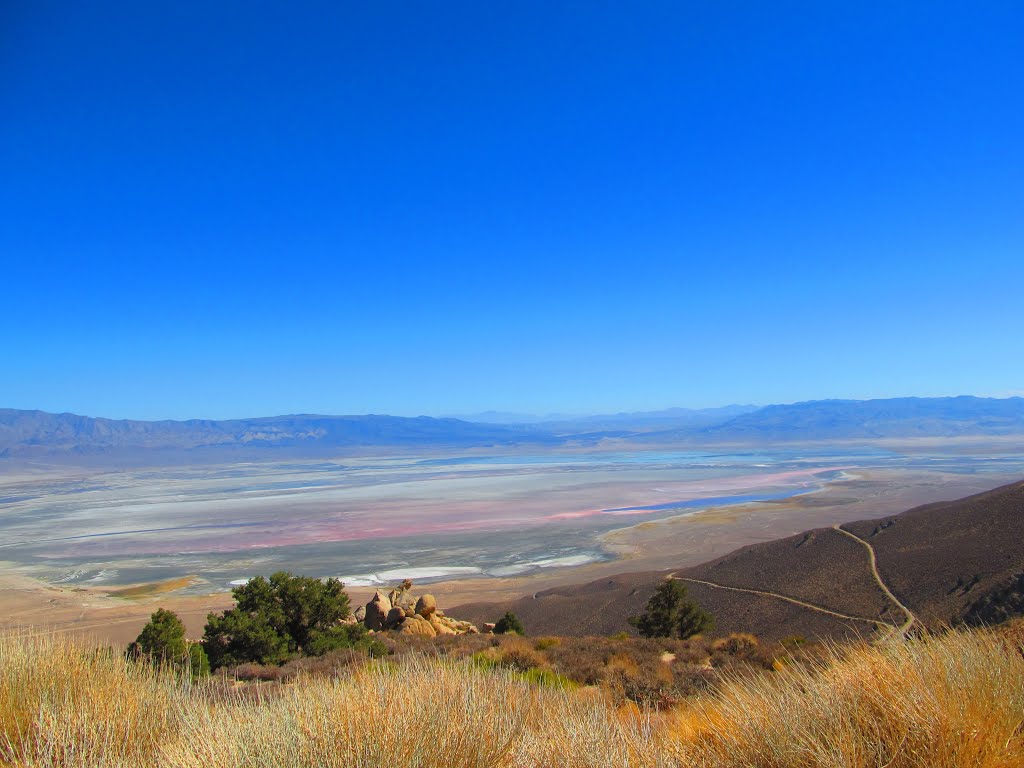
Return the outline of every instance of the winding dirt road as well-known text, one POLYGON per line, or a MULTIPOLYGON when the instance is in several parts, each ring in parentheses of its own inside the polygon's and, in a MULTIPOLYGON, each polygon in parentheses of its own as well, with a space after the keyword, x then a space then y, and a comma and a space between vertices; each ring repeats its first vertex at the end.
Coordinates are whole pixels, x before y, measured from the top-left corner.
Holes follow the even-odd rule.
POLYGON ((878 569, 876 553, 872 545, 867 541, 847 530, 837 523, 832 526, 834 530, 860 543, 868 552, 870 568, 875 582, 891 602, 903 612, 906 618, 905 622, 896 629, 900 635, 906 636, 910 629, 917 621, 915 614, 895 596, 883 579, 878 569))
POLYGON ((767 591, 728 586, 709 581, 685 577, 679 577, 672 573, 667 578, 699 584, 713 588, 750 594, 782 600, 799 606, 811 610, 826 614, 843 620, 863 622, 886 628, 893 628, 891 624, 870 618, 847 615, 824 607, 782 594, 767 591))
POLYGON ((876 552, 871 544, 855 534, 842 528, 840 524, 835 524, 831 527, 839 533, 857 542, 867 550, 872 577, 887 599, 901 611, 905 617, 903 624, 897 626, 887 622, 869 618, 849 615, 812 603, 779 593, 748 588, 735 587, 704 580, 678 576, 674 573, 669 574, 668 578, 699 584, 713 588, 756 595, 785 601, 798 606, 848 621, 866 622, 890 630, 886 638, 905 637, 911 628, 917 621, 915 614, 903 603, 898 599, 885 582, 878 569, 876 552))

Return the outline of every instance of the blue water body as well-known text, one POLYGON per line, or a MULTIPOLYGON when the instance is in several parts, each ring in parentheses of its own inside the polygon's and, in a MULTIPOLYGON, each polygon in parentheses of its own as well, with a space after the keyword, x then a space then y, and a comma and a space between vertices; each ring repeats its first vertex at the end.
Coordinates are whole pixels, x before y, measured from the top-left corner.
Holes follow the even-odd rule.
POLYGON ((453 466, 479 464, 532 465, 570 464, 601 465, 646 465, 651 464, 689 466, 702 465, 721 466, 737 465, 747 467, 762 464, 773 466, 804 462, 811 460, 827 463, 855 459, 882 461, 897 460, 903 461, 907 458, 899 452, 873 446, 845 447, 832 446, 819 449, 803 447, 727 451, 701 450, 634 450, 618 452, 554 453, 509 455, 453 456, 413 459, 410 463, 417 466, 453 466))
POLYGON ((812 492, 817 489, 802 488, 779 492, 736 495, 683 500, 651 505, 604 509, 600 511, 610 514, 626 512, 655 511, 665 511, 677 509, 687 509, 717 507, 750 502, 780 500, 786 499, 812 492))

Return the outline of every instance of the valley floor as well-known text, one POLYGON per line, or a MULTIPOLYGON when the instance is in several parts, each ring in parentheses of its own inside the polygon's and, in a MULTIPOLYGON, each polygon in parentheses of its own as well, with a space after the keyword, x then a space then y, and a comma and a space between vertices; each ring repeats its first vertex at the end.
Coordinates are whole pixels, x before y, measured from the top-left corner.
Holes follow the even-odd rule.
MULTIPOLYGON (((603 547, 615 556, 612 560, 573 567, 549 568, 518 576, 462 578, 432 583, 429 590, 457 617, 459 604, 504 601, 552 588, 587 582, 622 572, 668 570, 697 565, 746 545, 777 539, 812 528, 895 513, 923 503, 956 498, 984 490, 1016 476, 1007 477, 993 473, 964 474, 924 471, 871 469, 857 471, 829 482, 819 491, 776 501, 729 505, 645 521, 599 535, 603 547)), ((126 585, 71 586, 47 583, 26 575, 17 562, 0 563, 0 628, 65 633, 123 645, 133 640, 156 606, 172 609, 183 619, 190 637, 200 637, 207 613, 231 607, 231 594, 224 589, 210 593, 197 593, 188 577, 126 585)), ((368 601, 376 586, 348 586, 354 606, 368 601)))

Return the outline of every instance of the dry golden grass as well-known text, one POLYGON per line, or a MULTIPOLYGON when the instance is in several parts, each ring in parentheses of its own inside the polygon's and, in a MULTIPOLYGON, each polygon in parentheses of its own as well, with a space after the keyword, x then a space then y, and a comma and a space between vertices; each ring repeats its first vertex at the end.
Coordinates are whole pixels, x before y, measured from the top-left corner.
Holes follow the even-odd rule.
POLYGON ((786 666, 774 674, 745 679, 725 686, 715 698, 679 715, 676 725, 684 763, 699 766, 842 768, 878 767, 895 768, 1005 768, 1024 766, 1024 649, 1018 642, 988 631, 964 631, 875 646, 860 645, 834 651, 831 657, 814 666, 786 666))
POLYGON ((413 657, 346 668, 340 677, 300 677, 288 685, 232 686, 216 680, 194 685, 168 673, 125 662, 118 654, 87 649, 56 637, 0 637, 0 763, 15 766, 130 768, 378 768, 403 766, 473 768, 568 768, 696 766, 998 768, 1024 765, 1024 656, 1019 637, 983 632, 957 632, 885 646, 841 648, 818 666, 782 665, 780 671, 743 676, 716 693, 669 712, 645 712, 634 705, 618 706, 599 689, 536 686, 509 670, 484 668, 469 661, 413 657))
POLYGON ((0 760, 24 766, 94 766, 101 767, 143 764, 154 755, 155 745, 174 735, 181 726, 178 712, 190 705, 191 693, 170 676, 154 674, 152 669, 127 663, 120 655, 107 650, 83 648, 60 636, 21 637, 0 635, 0 760))

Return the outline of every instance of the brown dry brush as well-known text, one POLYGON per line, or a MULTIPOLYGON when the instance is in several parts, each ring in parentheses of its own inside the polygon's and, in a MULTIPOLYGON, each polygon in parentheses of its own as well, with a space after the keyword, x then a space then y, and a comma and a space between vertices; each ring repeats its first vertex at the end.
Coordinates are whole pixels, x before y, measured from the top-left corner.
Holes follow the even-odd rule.
MULTIPOLYGON (((757 768, 868 768, 1019 768, 1024 765, 1024 649, 1020 636, 983 631, 957 631, 885 645, 836 647, 820 661, 732 675, 725 683, 662 712, 621 701, 603 688, 531 684, 519 669, 483 665, 454 655, 409 653, 398 659, 345 665, 325 675, 299 669, 288 683, 242 683, 216 678, 196 684, 169 671, 127 661, 118 652, 90 650, 60 637, 0 636, 0 763, 12 766, 127 768, 395 768, 399 766, 475 768, 746 766, 757 768)), ((504 649, 516 663, 537 663, 542 651, 520 638, 504 649)), ((636 654, 625 653, 607 665, 630 673, 636 654)), ((571 645, 568 641, 543 643, 547 654, 571 645)), ((504 646, 481 643, 478 655, 490 647, 499 659, 504 646)), ((749 652, 750 640, 735 640, 749 652)))
POLYGON ((949 631, 939 635, 883 644, 834 647, 828 657, 817 664, 789 666, 778 673, 731 681, 713 698, 677 715, 675 728, 685 763, 697 766, 768 768, 787 766, 814 768, 920 767, 945 768, 1019 768, 1024 765, 1024 662, 1021 643, 994 632, 949 631))

